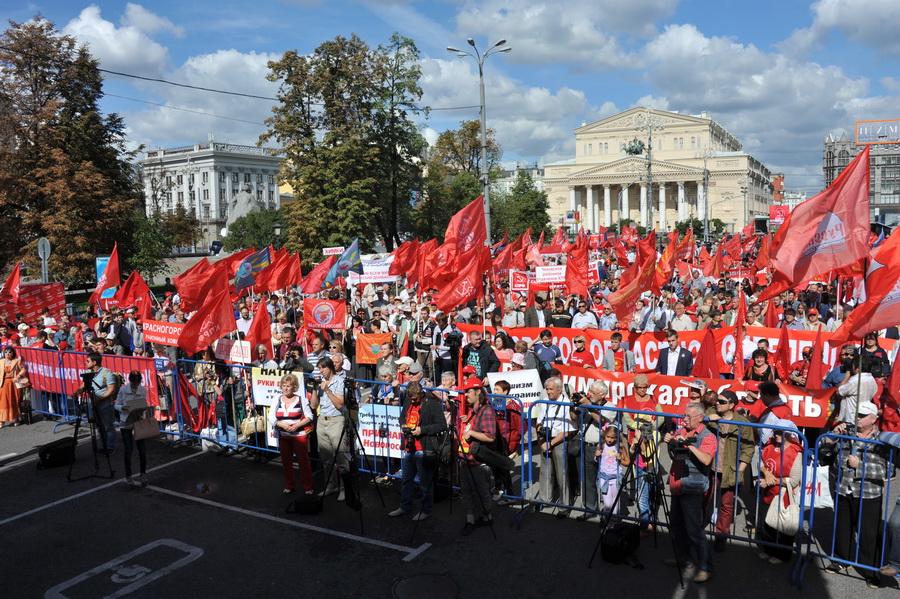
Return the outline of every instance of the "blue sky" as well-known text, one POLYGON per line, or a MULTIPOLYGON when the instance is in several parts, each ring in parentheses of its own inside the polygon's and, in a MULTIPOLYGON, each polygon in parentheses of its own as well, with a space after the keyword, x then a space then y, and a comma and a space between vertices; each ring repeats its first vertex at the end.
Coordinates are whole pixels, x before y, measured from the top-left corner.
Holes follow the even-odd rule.
MULTIPOLYGON (((1 4, 5 17, 23 21, 39 13, 89 45, 104 67, 114 70, 263 95, 274 95, 274 85, 265 80, 266 62, 291 48, 306 53, 328 38, 356 33, 373 46, 386 41, 394 30, 415 39, 423 55, 423 103, 437 108, 478 104, 477 73, 471 61, 458 60, 443 49, 473 36, 481 46, 505 37, 513 52, 490 58, 487 67, 487 116, 504 150, 504 161, 553 161, 574 154, 573 127, 640 104, 695 114, 706 110, 772 170, 787 172, 787 189, 813 192, 821 188, 821 140, 830 129, 851 129, 855 118, 900 118, 900 0, 735 1, 731 0, 570 0, 566 2, 511 0, 292 0, 248 2, 217 0, 85 3, 58 1, 1 4)), ((272 103, 235 98, 110 77, 105 81, 104 109, 124 114, 132 143, 156 147, 204 141, 211 134, 220 141, 255 143, 272 103)), ((477 110, 437 111, 420 125, 429 139, 466 118, 477 118, 477 110)))

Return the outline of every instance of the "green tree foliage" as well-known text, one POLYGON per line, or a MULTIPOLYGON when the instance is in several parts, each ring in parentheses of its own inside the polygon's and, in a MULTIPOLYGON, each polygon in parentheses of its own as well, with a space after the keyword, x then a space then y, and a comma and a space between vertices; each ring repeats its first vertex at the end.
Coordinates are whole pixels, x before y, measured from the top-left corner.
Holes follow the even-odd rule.
POLYGON ((235 220, 228 229, 228 234, 223 240, 224 250, 231 251, 253 247, 260 249, 272 243, 276 247, 274 236, 274 227, 282 219, 280 210, 263 210, 253 212, 235 220))
POLYGON ((279 82, 279 102, 260 141, 275 141, 286 153, 281 176, 294 190, 296 200, 285 210, 286 244, 292 251, 300 251, 306 265, 321 260, 321 247, 347 244, 357 236, 364 251, 372 248, 380 239, 390 248, 400 239, 400 223, 407 219, 410 191, 417 186, 421 174, 418 158, 426 145, 408 116, 420 94, 418 52, 411 40, 395 35, 388 44, 373 51, 356 35, 349 38, 337 37, 320 45, 309 57, 290 50, 278 61, 269 62, 269 80, 279 82))
MULTIPOLYGON (((443 131, 429 152, 422 199, 414 206, 410 218, 410 230, 421 239, 442 236, 452 215, 482 193, 482 185, 479 179, 480 137, 479 121, 462 121, 458 130, 443 131)), ((502 152, 495 139, 493 130, 488 129, 488 151, 489 165, 493 169, 499 162, 502 152)))
POLYGON ((141 210, 135 210, 133 216, 134 227, 133 250, 127 258, 126 262, 129 269, 138 270, 150 284, 155 277, 168 274, 171 270, 168 264, 168 258, 171 252, 172 244, 171 236, 167 232, 159 211, 148 216, 141 210))
POLYGON ((549 205, 546 193, 536 188, 530 173, 524 170, 519 170, 513 188, 507 193, 491 194, 491 216, 492 239, 498 240, 507 232, 512 240, 516 238, 530 227, 536 236, 542 231, 551 235, 548 211, 549 205))
MULTIPOLYGON (((697 239, 702 239, 704 232, 704 221, 696 218, 692 218, 688 220, 676 222, 675 228, 679 233, 683 235, 687 232, 688 228, 692 228, 697 239)), ((718 236, 722 235, 726 228, 725 223, 719 218, 709 219, 709 231, 711 235, 718 236)))
POLYGON ((159 221, 165 233, 169 237, 171 246, 176 247, 184 247, 191 246, 199 236, 201 227, 201 223, 193 213, 187 211, 184 205, 179 203, 172 212, 162 212, 159 221))
POLYGON ((52 253, 49 266, 52 278, 68 282, 93 280, 94 256, 109 253, 117 240, 123 258, 132 251, 133 213, 139 198, 132 162, 134 155, 125 150, 124 123, 117 114, 101 115, 98 105, 102 95, 102 81, 96 60, 70 36, 61 35, 49 21, 39 17, 24 24, 12 22, 0 38, 0 217, 6 230, 17 233, 0 239, 0 258, 5 261, 21 258, 36 265, 35 245, 38 238, 45 235, 58 250, 52 253))

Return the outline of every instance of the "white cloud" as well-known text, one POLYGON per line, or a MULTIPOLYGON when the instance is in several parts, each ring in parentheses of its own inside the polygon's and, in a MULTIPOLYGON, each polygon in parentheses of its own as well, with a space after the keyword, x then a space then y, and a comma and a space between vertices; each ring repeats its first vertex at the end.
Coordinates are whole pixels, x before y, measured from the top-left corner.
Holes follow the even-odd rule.
POLYGON ((524 0, 489 0, 481 3, 468 2, 457 15, 457 28, 462 36, 489 36, 488 42, 493 44, 496 38, 506 38, 513 50, 508 56, 510 61, 528 63, 564 63, 577 68, 602 69, 635 66, 636 56, 621 44, 616 35, 648 36, 655 33, 655 23, 672 15, 678 0, 632 0, 628 2, 617 0, 571 0, 564 4, 545 2, 528 2, 524 0))
POLYGON ((822 43, 831 31, 839 31, 848 38, 859 43, 871 46, 886 54, 900 54, 900 38, 897 33, 900 26, 900 3, 895 0, 818 0, 810 7, 813 14, 813 21, 809 27, 797 29, 780 46, 785 52, 800 54, 806 53, 818 44, 822 43))
MULTIPOLYGON (((98 58, 103 68, 145 75, 159 75, 164 69, 168 59, 168 50, 153 40, 143 31, 134 25, 126 24, 119 27, 102 17, 100 8, 94 4, 82 9, 80 14, 65 25, 63 32, 73 36, 83 43, 87 44, 93 56, 98 58)), ((148 15, 153 15, 141 8, 148 15)))
POLYGON ((146 9, 141 5, 129 2, 121 19, 121 25, 128 27, 132 27, 149 34, 155 33, 159 31, 164 31, 172 34, 177 37, 183 37, 185 33, 184 28, 176 25, 170 19, 155 14, 146 9))

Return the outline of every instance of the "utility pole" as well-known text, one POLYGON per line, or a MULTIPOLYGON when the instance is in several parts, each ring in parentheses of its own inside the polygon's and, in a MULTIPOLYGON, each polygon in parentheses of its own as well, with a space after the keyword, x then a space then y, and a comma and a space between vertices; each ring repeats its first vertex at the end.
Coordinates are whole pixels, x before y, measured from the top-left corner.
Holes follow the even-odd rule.
POLYGON ((653 136, 654 130, 659 131, 665 128, 658 119, 651 114, 650 109, 637 115, 635 121, 639 130, 646 131, 648 135, 647 154, 647 182, 648 186, 647 190, 648 226, 653 227, 653 199, 652 158, 653 136))
MULTIPOLYGON (((708 200, 709 194, 709 180, 708 159, 714 154, 708 145, 701 154, 695 156, 703 159, 703 187, 704 193, 703 197, 704 207, 703 216, 704 238, 703 238, 705 244, 709 241, 709 209, 710 205, 708 200)), ((699 208, 700 197, 698 193, 697 203, 699 208)))

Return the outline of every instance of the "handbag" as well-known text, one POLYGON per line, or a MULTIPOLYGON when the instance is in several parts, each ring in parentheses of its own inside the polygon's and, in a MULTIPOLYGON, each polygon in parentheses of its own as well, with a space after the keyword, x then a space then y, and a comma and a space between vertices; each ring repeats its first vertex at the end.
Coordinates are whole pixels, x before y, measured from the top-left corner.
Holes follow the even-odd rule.
POLYGON ((790 478, 784 478, 779 484, 778 494, 771 503, 766 513, 765 524, 780 533, 790 536, 795 536, 799 529, 800 519, 799 505, 794 497, 792 484, 790 478))
POLYGON ((242 420, 240 427, 240 431, 243 436, 250 436, 256 433, 264 433, 266 430, 266 422, 263 416, 257 414, 253 415, 249 415, 242 420))
POLYGON ((133 423, 133 436, 136 441, 155 438, 160 435, 159 423, 153 415, 148 415, 147 417, 137 420, 133 423))
POLYGON ((478 443, 475 447, 471 449, 471 453, 479 462, 500 470, 507 471, 512 471, 515 467, 515 462, 507 456, 493 449, 482 443, 478 443))

